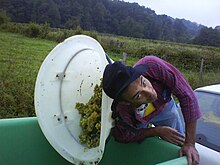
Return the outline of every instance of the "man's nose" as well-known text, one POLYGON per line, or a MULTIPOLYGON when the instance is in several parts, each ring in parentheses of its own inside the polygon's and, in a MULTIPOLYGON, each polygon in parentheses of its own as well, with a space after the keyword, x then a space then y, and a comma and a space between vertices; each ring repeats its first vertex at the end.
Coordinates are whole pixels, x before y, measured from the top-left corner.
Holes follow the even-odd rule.
POLYGON ((152 89, 148 87, 146 87, 143 89, 144 93, 148 94, 148 95, 152 93, 152 89))

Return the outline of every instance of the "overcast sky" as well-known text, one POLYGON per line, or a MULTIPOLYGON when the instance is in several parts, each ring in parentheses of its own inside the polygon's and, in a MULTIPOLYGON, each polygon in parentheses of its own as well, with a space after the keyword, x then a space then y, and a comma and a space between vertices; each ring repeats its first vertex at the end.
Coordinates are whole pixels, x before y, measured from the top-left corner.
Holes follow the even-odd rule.
POLYGON ((206 26, 216 28, 214 27, 220 25, 220 0, 123 0, 126 2, 135 2, 142 6, 148 7, 155 11, 157 15, 158 14, 165 14, 174 18, 183 18, 192 22, 195 22, 206 26))

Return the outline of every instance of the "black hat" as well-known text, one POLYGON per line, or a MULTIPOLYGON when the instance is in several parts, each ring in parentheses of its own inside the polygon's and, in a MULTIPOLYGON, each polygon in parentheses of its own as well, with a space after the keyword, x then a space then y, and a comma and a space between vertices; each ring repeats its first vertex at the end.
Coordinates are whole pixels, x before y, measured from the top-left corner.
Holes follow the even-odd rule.
POLYGON ((114 99, 112 105, 112 110, 114 110, 118 102, 118 100, 123 91, 128 87, 128 85, 138 78, 142 73, 146 72, 146 68, 147 69, 145 65, 139 65, 133 68, 133 67, 123 65, 121 62, 115 62, 112 64, 108 64, 105 69, 104 71, 103 80, 103 89, 106 94, 111 98, 114 99))

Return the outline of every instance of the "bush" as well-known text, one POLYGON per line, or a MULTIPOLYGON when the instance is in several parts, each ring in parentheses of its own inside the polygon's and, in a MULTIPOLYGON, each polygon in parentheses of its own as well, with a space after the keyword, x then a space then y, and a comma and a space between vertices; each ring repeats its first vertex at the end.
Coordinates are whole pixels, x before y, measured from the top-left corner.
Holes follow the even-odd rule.
POLYGON ((83 34, 83 32, 82 28, 78 25, 75 30, 75 35, 83 34))
POLYGON ((50 30, 50 25, 47 23, 39 25, 39 24, 34 23, 26 24, 19 23, 7 22, 9 23, 5 23, 0 26, 1 31, 5 31, 14 33, 18 33, 24 35, 28 37, 36 38, 37 37, 42 38, 46 38, 47 35, 51 29, 50 30))
POLYGON ((21 24, 10 22, 6 23, 5 23, 0 26, 1 30, 4 31, 15 33, 23 34, 23 30, 21 29, 24 29, 25 26, 24 25, 22 26, 19 25, 21 24))
POLYGON ((97 40, 98 41, 99 41, 98 37, 98 33, 94 31, 88 32, 84 31, 83 33, 86 35, 87 35, 97 40))
POLYGON ((26 30, 25 30, 24 34, 29 37, 35 38, 40 36, 41 29, 40 25, 39 25, 35 23, 30 23, 26 30))
POLYGON ((48 34, 50 30, 50 24, 48 23, 46 23, 42 25, 41 24, 40 33, 39 37, 45 39, 48 34))
POLYGON ((45 38, 52 41, 58 42, 62 42, 67 38, 75 34, 74 33, 74 32, 70 30, 62 29, 58 29, 53 31, 48 32, 47 36, 45 38))

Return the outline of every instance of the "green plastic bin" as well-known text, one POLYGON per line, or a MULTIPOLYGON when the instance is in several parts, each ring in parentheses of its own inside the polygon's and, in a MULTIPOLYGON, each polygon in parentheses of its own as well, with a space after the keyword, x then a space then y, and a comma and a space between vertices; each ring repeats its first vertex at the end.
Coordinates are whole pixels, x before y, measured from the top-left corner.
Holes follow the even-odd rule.
MULTIPOLYGON (((53 147, 49 144, 42 132, 38 124, 36 117, 30 117, 26 118, 2 119, 0 121, 0 165, 72 165, 67 161, 55 151, 53 147)), ((124 144, 116 142, 113 137, 110 137, 106 145, 105 151, 102 159, 98 165, 152 165, 156 164, 161 165, 186 165, 187 161, 185 157, 178 158, 178 153, 179 147, 157 138, 148 138, 141 143, 142 144, 136 143, 124 144)))

